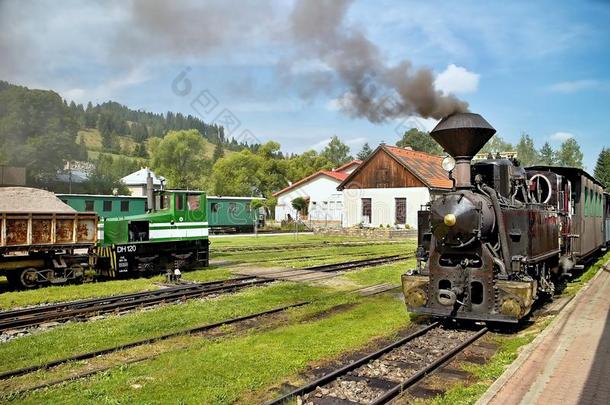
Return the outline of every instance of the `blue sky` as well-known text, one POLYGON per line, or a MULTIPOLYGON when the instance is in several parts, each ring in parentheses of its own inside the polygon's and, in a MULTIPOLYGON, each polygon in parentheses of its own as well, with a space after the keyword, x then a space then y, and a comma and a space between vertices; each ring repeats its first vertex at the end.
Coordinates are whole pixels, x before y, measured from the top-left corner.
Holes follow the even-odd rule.
MULTIPOLYGON (((136 1, 32 1, 0 0, 0 55, 0 79, 31 87, 54 89, 64 97, 78 102, 114 100, 133 108, 161 112, 169 110, 197 115, 209 122, 230 111, 239 123, 233 136, 279 141, 286 152, 300 152, 310 148, 321 149, 332 135, 339 135, 356 153, 365 141, 375 147, 379 142, 396 143, 401 129, 415 124, 430 129, 436 120, 405 116, 393 117, 380 124, 352 116, 340 108, 347 85, 333 74, 333 66, 314 53, 304 51, 291 38, 289 25, 294 3, 287 1, 136 1), (175 78, 186 69, 191 90, 184 96, 171 89, 175 78), (201 103, 205 98, 213 101, 204 112, 201 103), (326 85, 314 86, 315 81, 330 78, 326 85)), ((379 50, 379 56, 389 67, 407 59, 416 68, 432 69, 436 88, 468 102, 472 111, 482 114, 505 139, 515 143, 523 131, 531 134, 539 148, 547 140, 555 147, 572 135, 582 145, 587 169, 592 170, 601 147, 610 145, 610 3, 602 1, 476 2, 421 2, 387 1, 345 2, 345 17, 340 21, 343 32, 360 32, 379 50)), ((324 14, 313 23, 314 29, 324 33, 324 14)))

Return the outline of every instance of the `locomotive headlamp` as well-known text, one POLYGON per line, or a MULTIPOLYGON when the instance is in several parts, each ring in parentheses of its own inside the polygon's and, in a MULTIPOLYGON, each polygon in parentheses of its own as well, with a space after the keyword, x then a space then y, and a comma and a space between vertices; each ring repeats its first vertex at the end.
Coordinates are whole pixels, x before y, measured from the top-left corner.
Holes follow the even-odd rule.
POLYGON ((442 161, 441 165, 444 170, 448 172, 452 171, 455 167, 456 163, 454 158, 450 156, 446 156, 442 161))
POLYGON ((445 225, 449 226, 450 227, 454 226, 456 223, 456 217, 454 214, 450 213, 445 215, 443 220, 445 225))

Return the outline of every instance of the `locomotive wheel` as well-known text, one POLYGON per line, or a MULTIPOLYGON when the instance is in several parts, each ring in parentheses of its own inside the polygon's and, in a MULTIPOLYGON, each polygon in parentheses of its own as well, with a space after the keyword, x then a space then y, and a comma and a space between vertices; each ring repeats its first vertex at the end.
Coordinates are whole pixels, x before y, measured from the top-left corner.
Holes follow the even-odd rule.
POLYGON ((24 289, 32 289, 38 287, 38 271, 34 268, 27 268, 20 271, 18 280, 19 282, 19 286, 24 289))

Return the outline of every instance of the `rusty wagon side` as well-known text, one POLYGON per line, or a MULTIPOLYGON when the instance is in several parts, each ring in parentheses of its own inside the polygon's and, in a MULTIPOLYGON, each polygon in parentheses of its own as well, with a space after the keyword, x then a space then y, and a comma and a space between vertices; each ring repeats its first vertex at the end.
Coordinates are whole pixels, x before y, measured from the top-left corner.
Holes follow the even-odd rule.
POLYGON ((94 213, 60 212, 10 212, 0 212, 0 273, 6 276, 12 287, 31 288, 41 284, 63 283, 69 280, 80 280, 86 276, 87 260, 87 250, 97 243, 97 226, 98 216, 94 213))

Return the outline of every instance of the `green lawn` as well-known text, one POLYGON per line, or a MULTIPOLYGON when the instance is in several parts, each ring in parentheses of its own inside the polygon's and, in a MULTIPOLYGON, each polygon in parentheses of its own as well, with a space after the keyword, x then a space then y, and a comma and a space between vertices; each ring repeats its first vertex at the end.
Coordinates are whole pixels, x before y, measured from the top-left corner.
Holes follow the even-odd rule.
POLYGON ((294 322, 278 328, 261 332, 252 331, 242 336, 222 339, 197 339, 190 348, 167 352, 152 360, 128 366, 118 367, 113 370, 87 379, 36 392, 24 398, 11 398, 21 403, 81 403, 85 402, 110 403, 195 403, 216 404, 238 402, 249 403, 276 396, 268 389, 286 378, 298 382, 298 374, 306 369, 310 364, 334 358, 342 353, 363 347, 374 338, 392 336, 409 323, 403 303, 388 295, 363 299, 348 310, 334 313, 328 317, 308 319, 303 317, 304 313, 319 312, 322 308, 311 307, 294 311, 294 322))
MULTIPOLYGON (((165 281, 165 276, 154 276, 156 277, 133 279, 105 281, 75 285, 55 286, 25 291, 17 291, 0 293, 0 309, 4 310, 12 308, 56 302, 67 301, 108 296, 158 289, 157 283, 165 281)), ((183 273, 183 279, 201 282, 224 279, 231 277, 230 269, 222 268, 210 268, 183 273)))
MULTIPOLYGON (((244 263, 259 267, 263 266, 284 267, 304 267, 314 265, 347 261, 384 255, 412 253, 415 248, 415 240, 408 240, 400 243, 364 245, 344 247, 333 245, 312 248, 295 245, 294 249, 279 251, 217 253, 211 252, 212 258, 225 259, 237 264, 244 263)), ((55 286, 32 290, 0 293, 0 310, 40 304, 74 300, 92 298, 151 290, 159 288, 156 283, 164 282, 164 276, 156 276, 149 278, 107 281, 77 285, 55 286)), ((194 271, 183 272, 183 279, 200 282, 225 279, 232 277, 231 270, 236 267, 232 265, 217 268, 213 267, 194 271)), ((276 239, 285 242, 286 237, 280 238, 273 236, 258 239, 276 239)), ((339 238, 335 241, 342 241, 346 239, 339 238)), ((252 240, 257 238, 243 237, 252 240)))
MULTIPOLYGON (((63 365, 53 370, 42 371, 0 383, 0 392, 6 393, 98 364, 112 364, 150 352, 159 353, 158 357, 137 364, 118 366, 92 377, 34 392, 26 396, 4 396, 5 401, 32 403, 50 402, 59 403, 117 402, 162 403, 169 402, 202 403, 255 402, 263 397, 270 398, 276 396, 275 384, 288 380, 298 383, 299 375, 312 365, 334 359, 343 353, 362 348, 377 337, 390 337, 409 323, 404 304, 394 293, 368 297, 346 293, 346 284, 341 283, 316 286, 287 282, 280 282, 206 300, 191 300, 179 305, 167 305, 84 323, 68 323, 46 331, 19 338, 0 345, 1 371, 42 363, 47 361, 181 330, 187 328, 307 300, 313 303, 257 322, 258 328, 243 331, 238 325, 220 328, 228 334, 184 336, 92 360, 63 365)), ((412 252, 414 241, 404 241, 398 244, 305 248, 301 247, 281 252, 252 252, 240 260, 257 266, 262 262, 286 266, 346 261, 362 257, 412 252), (312 256, 308 260, 296 259, 300 255, 312 256)), ((0 294, 0 305, 5 307, 136 291, 153 288, 162 277, 150 279, 124 280, 77 286, 54 287, 27 292, 0 294)), ((373 268, 354 270, 337 278, 362 286, 385 282, 397 284, 401 273, 411 264, 407 261, 373 268)), ((183 277, 200 281, 230 277, 229 267, 184 272, 183 277)), ((286 237, 273 236, 258 239, 276 239, 271 243, 286 244, 286 237)), ((245 254, 221 256, 231 260, 245 254)), ((329 240, 308 237, 307 242, 329 240)), ((223 243, 229 246, 241 237, 223 243)), ((250 245, 252 240, 236 243, 250 245)), ((334 242, 345 241, 337 237, 334 242)))

